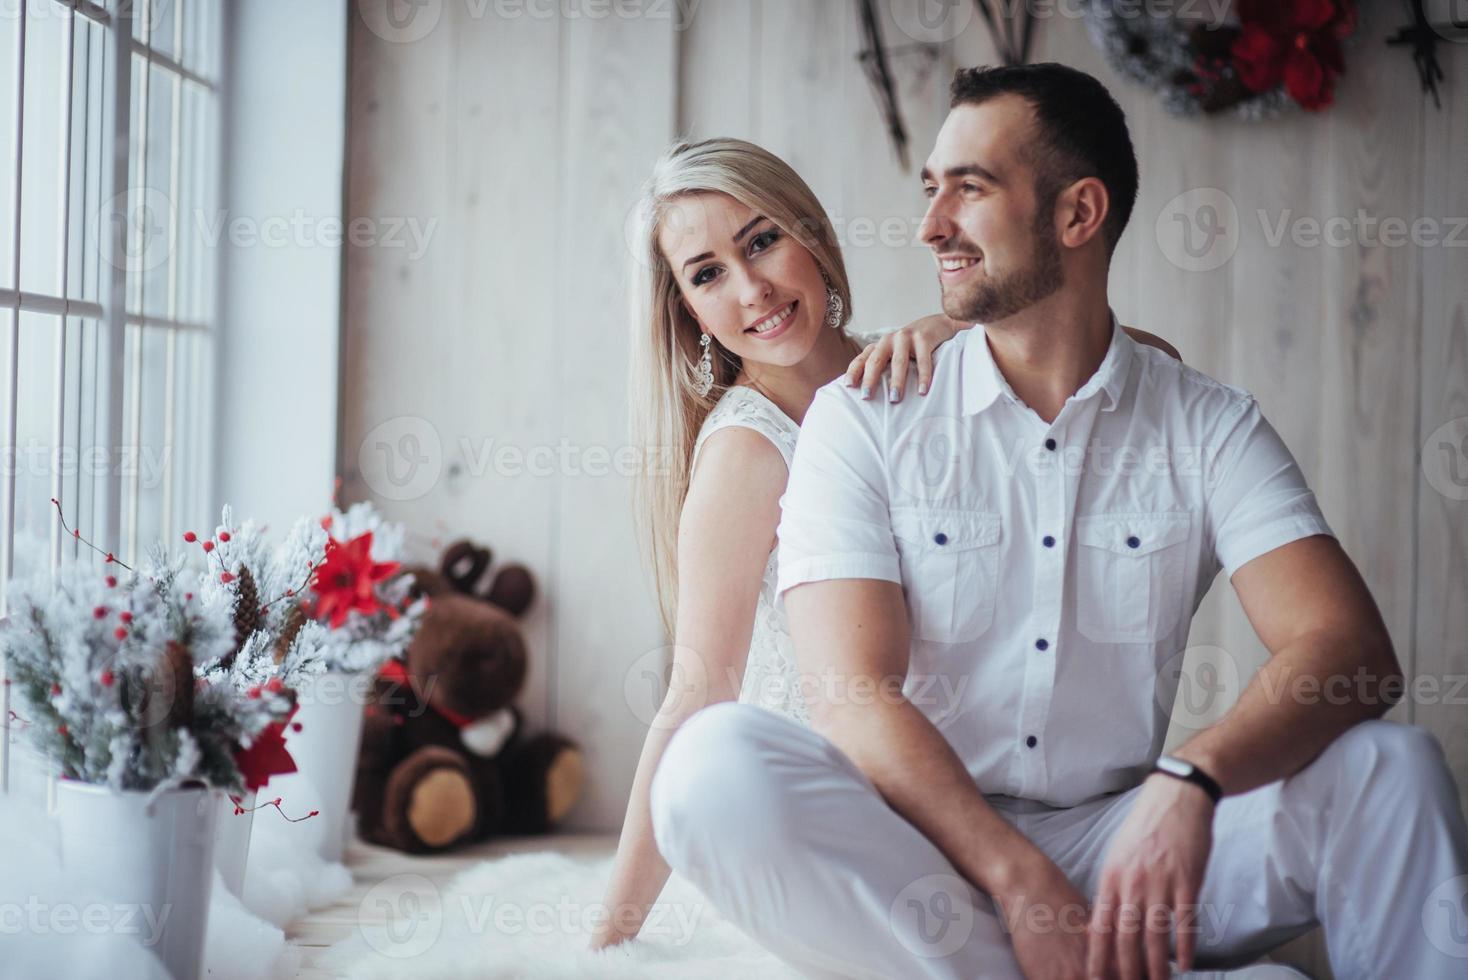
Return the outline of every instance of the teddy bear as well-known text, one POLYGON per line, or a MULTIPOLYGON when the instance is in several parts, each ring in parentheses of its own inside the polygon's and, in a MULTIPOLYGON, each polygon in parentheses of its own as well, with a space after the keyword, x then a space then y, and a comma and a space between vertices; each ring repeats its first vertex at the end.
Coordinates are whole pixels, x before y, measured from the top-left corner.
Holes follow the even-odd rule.
POLYGON ((407 565, 398 573, 414 575, 413 596, 428 596, 427 610, 404 656, 385 665, 374 679, 372 699, 366 706, 353 797, 362 839, 411 853, 433 852, 498 835, 538 834, 551 829, 579 798, 584 776, 583 754, 573 741, 554 732, 528 736, 515 701, 525 681, 529 657, 518 621, 535 596, 535 581, 523 564, 504 565, 481 592, 478 586, 493 558, 490 550, 463 539, 445 550, 438 569, 407 565))

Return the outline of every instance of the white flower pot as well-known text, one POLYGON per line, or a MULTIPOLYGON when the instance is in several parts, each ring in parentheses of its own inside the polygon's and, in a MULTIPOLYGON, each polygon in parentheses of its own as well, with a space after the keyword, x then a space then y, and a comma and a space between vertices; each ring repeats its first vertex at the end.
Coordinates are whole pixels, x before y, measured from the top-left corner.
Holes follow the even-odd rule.
POLYGON ((214 852, 214 864, 220 871, 224 882, 229 891, 237 897, 242 898, 254 815, 257 793, 252 791, 239 796, 239 805, 244 813, 235 814, 236 804, 227 793, 220 793, 221 797, 214 852))
POLYGON ((289 726, 285 743, 299 770, 291 776, 273 778, 265 791, 267 798, 281 797, 286 813, 295 818, 310 809, 319 810, 319 815, 299 825, 314 834, 319 856, 330 861, 341 861, 351 829, 350 807, 366 700, 372 688, 373 673, 327 672, 304 681, 298 690, 299 707, 293 721, 301 724, 300 732, 289 726))
POLYGON ((175 979, 198 977, 201 971, 213 873, 213 851, 221 793, 207 788, 174 789, 161 794, 150 806, 144 806, 149 793, 138 791, 119 792, 103 786, 58 779, 55 798, 64 874, 80 888, 92 888, 108 902, 127 908, 139 942, 151 949, 175 979))

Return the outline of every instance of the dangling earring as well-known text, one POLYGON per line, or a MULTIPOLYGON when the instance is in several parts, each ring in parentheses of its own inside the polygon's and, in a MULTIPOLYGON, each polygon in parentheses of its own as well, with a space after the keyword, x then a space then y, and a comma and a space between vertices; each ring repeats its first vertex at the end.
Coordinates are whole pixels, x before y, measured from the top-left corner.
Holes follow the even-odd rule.
POLYGON ((712 361, 710 351, 711 336, 707 333, 702 333, 700 343, 702 350, 701 357, 695 369, 695 390, 700 397, 706 396, 712 388, 713 382, 712 361))
POLYGON ((827 294, 827 300, 826 325, 832 328, 839 329, 842 323, 844 311, 844 304, 840 295, 835 289, 828 276, 823 272, 823 279, 825 283, 827 294))

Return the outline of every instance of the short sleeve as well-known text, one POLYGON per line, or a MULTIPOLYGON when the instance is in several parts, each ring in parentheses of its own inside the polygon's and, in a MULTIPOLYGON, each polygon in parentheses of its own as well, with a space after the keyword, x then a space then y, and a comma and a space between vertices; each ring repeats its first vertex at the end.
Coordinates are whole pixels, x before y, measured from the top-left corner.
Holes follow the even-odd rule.
POLYGON ((836 382, 819 389, 802 425, 786 490, 781 499, 781 518, 777 533, 779 551, 778 594, 805 582, 847 578, 871 578, 901 583, 900 567, 890 522, 887 484, 881 440, 881 421, 856 402, 853 394, 836 382))
POLYGON ((1214 554, 1228 577, 1252 559, 1295 540, 1318 534, 1334 535, 1292 454, 1259 408, 1257 401, 1250 395, 1223 427, 1223 437, 1216 447, 1208 474, 1213 484, 1208 490, 1207 520, 1214 554))

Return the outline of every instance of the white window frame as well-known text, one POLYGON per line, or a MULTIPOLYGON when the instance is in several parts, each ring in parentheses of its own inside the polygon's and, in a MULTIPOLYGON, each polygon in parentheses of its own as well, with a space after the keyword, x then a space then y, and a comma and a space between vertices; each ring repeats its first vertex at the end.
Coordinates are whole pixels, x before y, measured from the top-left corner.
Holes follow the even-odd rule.
MULTIPOLYGON (((61 188, 59 204, 60 296, 23 291, 22 269, 26 56, 26 33, 33 0, 7 0, 16 19, 13 85, 0 85, 0 98, 13 99, 15 172, 12 186, 1 188, 13 205, 12 247, 9 287, 0 287, 0 310, 9 309, 4 335, 8 374, 0 379, 0 429, 9 447, 17 446, 21 313, 30 312, 57 316, 51 447, 66 445, 67 318, 80 317, 96 321, 96 406, 102 415, 95 434, 109 461, 104 475, 93 485, 101 495, 100 524, 83 531, 91 542, 131 564, 152 541, 139 541, 139 468, 119 465, 128 420, 134 441, 141 444, 144 335, 150 330, 162 330, 165 342, 163 425, 165 456, 160 525, 169 538, 206 503, 214 444, 206 428, 194 437, 187 459, 174 452, 177 383, 180 372, 197 371, 203 383, 192 385, 194 405, 182 406, 196 418, 211 417, 213 347, 217 344, 219 262, 218 249, 203 249, 199 287, 207 317, 199 323, 177 319, 180 288, 179 226, 187 219, 180 195, 184 81, 199 87, 208 102, 202 113, 213 123, 190 135, 203 158, 195 177, 205 180, 201 208, 217 209, 221 191, 220 117, 224 71, 222 26, 229 0, 214 0, 211 19, 199 14, 211 35, 210 79, 200 75, 175 56, 153 49, 151 35, 162 3, 173 7, 173 53, 184 52, 185 37, 191 14, 204 11, 201 0, 49 0, 47 11, 65 19, 61 188), (105 40, 100 183, 102 250, 115 257, 142 254, 143 222, 128 220, 148 184, 149 85, 157 68, 172 76, 172 130, 167 145, 170 212, 165 316, 144 316, 141 271, 129 272, 127 262, 97 259, 97 300, 71 298, 70 249, 95 247, 83 228, 80 241, 72 241, 72 145, 77 17, 101 26, 105 40), (199 335, 203 354, 191 367, 177 356, 180 336, 199 335), (132 124, 132 73, 135 57, 141 61, 136 140, 132 124), (124 491, 130 489, 127 540, 122 540, 124 491), (185 486, 183 502, 174 499, 174 475, 177 467, 185 486), (127 339, 130 326, 138 332, 129 357, 127 339), (131 396, 124 405, 125 381, 131 396)), ((14 455, 0 482, 0 624, 9 617, 8 591, 15 572, 16 466, 14 455)), ((0 793, 8 792, 10 685, 0 664, 0 793)), ((50 567, 59 566, 67 537, 58 520, 50 522, 50 567)), ((64 475, 61 466, 51 467, 51 497, 62 497, 64 475)))

